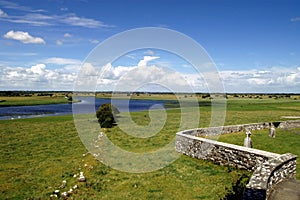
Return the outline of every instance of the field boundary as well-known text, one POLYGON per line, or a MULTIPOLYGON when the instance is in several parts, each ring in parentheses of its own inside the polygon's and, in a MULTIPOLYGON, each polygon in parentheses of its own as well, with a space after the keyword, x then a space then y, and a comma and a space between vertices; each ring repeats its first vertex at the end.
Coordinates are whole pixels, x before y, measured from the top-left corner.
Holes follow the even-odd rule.
POLYGON ((210 160, 218 164, 253 171, 253 173, 247 186, 244 195, 244 199, 266 199, 273 187, 280 182, 289 179, 294 179, 296 174, 296 162, 297 156, 290 153, 282 154, 278 154, 270 152, 226 143, 201 137, 202 136, 211 136, 221 134, 226 134, 248 130, 258 130, 271 128, 272 125, 278 128, 286 129, 300 127, 300 120, 289 120, 291 121, 273 122, 269 122, 250 124, 205 128, 200 128, 183 131, 176 133, 176 143, 175 145, 176 151, 195 158, 200 159, 210 160))

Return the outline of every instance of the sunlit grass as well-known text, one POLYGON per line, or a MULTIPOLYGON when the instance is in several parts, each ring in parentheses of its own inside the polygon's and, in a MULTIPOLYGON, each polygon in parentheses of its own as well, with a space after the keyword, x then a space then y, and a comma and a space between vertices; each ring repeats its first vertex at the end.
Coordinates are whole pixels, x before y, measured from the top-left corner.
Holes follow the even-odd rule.
MULTIPOLYGON (((76 199, 195 199, 223 199, 227 193, 232 192, 232 187, 245 173, 249 176, 247 172, 216 165, 210 162, 191 158, 183 155, 177 160, 163 169, 154 172, 135 174, 121 172, 110 168, 96 160, 90 155, 82 144, 75 128, 72 116, 67 116, 48 117, 5 121, 0 121, 0 199, 26 199, 30 198, 39 199, 47 199, 54 190, 59 188, 63 180, 67 180, 67 187, 59 190, 66 191, 75 184, 79 184, 79 190, 72 196, 76 199), (78 172, 83 171, 87 179, 87 183, 80 183, 72 176, 78 172)), ((281 116, 300 115, 300 101, 288 99, 228 99, 226 112, 225 125, 285 120, 281 116)), ((179 125, 181 110, 177 109, 167 110, 167 120, 161 131, 151 138, 136 138, 125 133, 117 126, 104 131, 112 142, 126 150, 134 152, 148 152, 162 147, 174 138, 176 132, 181 129, 179 125)), ((268 131, 254 132, 252 136, 255 148, 281 153, 291 152, 299 156, 299 134, 278 129, 275 139, 267 137, 268 131)), ((209 102, 205 99, 200 106, 200 128, 209 126, 211 116, 209 102)), ((150 121, 149 112, 130 113, 133 121, 140 125, 148 125, 150 121)), ((245 134, 233 134, 220 137, 220 140, 242 145, 245 134)), ((297 177, 299 180, 299 165, 297 165, 297 177)))
MULTIPOLYGON (((298 156, 297 161, 297 167, 296 178, 300 180, 300 129, 294 129, 276 129, 276 137, 274 138, 269 137, 269 130, 262 130, 252 131, 251 137, 253 144, 253 148, 263 150, 280 154, 289 153, 294 154, 298 156)), ((242 146, 243 145, 243 141, 245 137, 245 131, 240 133, 226 134, 219 136, 218 140, 223 142, 230 143, 242 146)))
MULTIPOLYGON (((226 167, 215 165, 210 162, 195 159, 185 156, 180 157, 179 159, 170 165, 160 170, 148 173, 134 174, 117 171, 110 168, 97 161, 89 154, 83 156, 86 152, 75 129, 71 116, 61 116, 59 117, 49 117, 8 121, 0 121, 0 134, 1 138, 0 147, 1 151, 0 168, 0 199, 25 199, 29 198, 40 199, 46 199, 60 186, 63 180, 67 180, 67 187, 60 191, 66 191, 75 184, 79 184, 79 188, 76 194, 72 195, 77 199, 138 199, 142 198, 147 199, 160 199, 164 198, 179 199, 187 198, 218 199, 223 198, 228 192, 232 191, 232 185, 241 177, 244 172, 237 170, 230 170, 226 167), (72 175, 80 173, 78 172, 83 171, 87 179, 87 183, 80 183, 72 175)), ((114 127, 108 134, 115 138, 114 142, 118 140, 122 142, 115 145, 124 145, 126 142, 131 151, 150 150, 155 147, 159 148, 161 144, 156 144, 161 138, 157 138, 152 142, 147 140, 145 149, 142 148, 143 144, 137 144, 137 141, 129 139, 117 132, 114 127)), ((175 129, 171 129, 162 137, 173 138, 175 129)), ((144 113, 139 116, 144 118, 144 113)), ((164 141, 159 142, 163 145, 164 141)))
POLYGON ((2 97, 1 95, 0 100, 0 106, 19 106, 34 105, 53 104, 66 103, 70 102, 63 96, 51 96, 53 97, 47 96, 43 96, 21 97, 2 97))

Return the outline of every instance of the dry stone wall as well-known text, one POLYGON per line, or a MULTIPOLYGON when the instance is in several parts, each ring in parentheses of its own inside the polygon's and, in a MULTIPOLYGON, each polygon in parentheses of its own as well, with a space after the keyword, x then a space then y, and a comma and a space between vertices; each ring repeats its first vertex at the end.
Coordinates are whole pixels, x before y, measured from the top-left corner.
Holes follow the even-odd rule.
POLYGON ((291 128, 295 128, 300 127, 300 120, 290 120, 288 121, 276 122, 272 122, 254 123, 248 124, 234 125, 218 127, 202 128, 194 129, 190 130, 186 130, 185 133, 190 135, 197 136, 201 136, 225 134, 240 132, 248 130, 252 131, 255 130, 270 129, 272 124, 277 128, 283 128, 281 129, 291 128))
MULTIPOLYGON (((277 183, 286 179, 294 178, 296 173, 296 162, 297 156, 289 153, 283 155, 236 145, 220 142, 213 140, 199 137, 197 136, 220 134, 224 134, 246 130, 257 130, 271 127, 271 123, 259 123, 255 124, 250 124, 231 126, 208 128, 188 130, 179 132, 176 135, 176 142, 175 147, 177 151, 189 156, 200 159, 210 160, 218 164, 223 165, 230 166, 253 171, 253 174, 249 182, 246 187, 244 198, 245 200, 252 199, 266 199, 272 188, 277 183)), ((300 120, 293 120, 295 121, 278 122, 272 124, 279 128, 289 128, 300 127, 300 120)))
POLYGON ((243 169, 254 170, 258 164, 281 155, 255 149, 248 148, 241 146, 220 142, 213 140, 187 135, 183 132, 179 132, 176 136, 176 143, 175 147, 177 151, 187 155, 195 158, 202 159, 210 160, 218 164, 222 165, 226 165, 243 169))

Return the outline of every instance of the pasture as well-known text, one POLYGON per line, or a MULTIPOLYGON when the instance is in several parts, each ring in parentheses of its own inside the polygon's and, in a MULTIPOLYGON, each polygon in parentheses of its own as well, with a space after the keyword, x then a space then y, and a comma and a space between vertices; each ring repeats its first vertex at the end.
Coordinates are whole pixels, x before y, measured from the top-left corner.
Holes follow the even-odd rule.
MULTIPOLYGON (((77 183, 78 189, 69 197, 77 199, 189 199, 223 199, 232 196, 235 191, 245 185, 251 175, 246 171, 216 165, 208 161, 198 160, 182 155, 179 159, 162 169, 153 172, 133 174, 115 170, 103 164, 90 155, 82 144, 77 132, 71 115, 62 116, 0 121, 0 149, 1 153, 0 162, 0 199, 47 199, 56 190, 67 191, 77 183), (80 183, 74 175, 78 175, 82 171, 88 181, 80 183), (66 188, 60 188, 63 180, 67 181, 66 188)), ((225 125, 262 122, 279 121, 286 120, 281 116, 300 116, 300 101, 298 97, 267 98, 229 97, 227 103, 225 125)), ((142 153, 157 149, 165 145, 173 138, 178 130, 178 122, 180 118, 180 109, 167 109, 167 120, 162 130, 155 136, 148 138, 135 138, 124 133, 116 126, 110 129, 102 130, 114 144, 129 151, 142 153)), ((290 152, 300 156, 299 148, 299 130, 287 131, 278 129, 276 139, 268 138, 266 131, 261 131, 253 133, 254 148, 280 153, 290 152)), ((199 98, 200 107, 195 109, 200 109, 200 127, 207 127, 210 122, 210 106, 202 103, 210 100, 199 98)), ((141 125, 146 125, 151 121, 147 112, 131 113, 132 120, 141 125)), ((234 134, 220 137, 221 141, 237 144, 242 144, 244 136, 243 134, 234 134)), ((299 166, 296 173, 299 180, 299 166)))

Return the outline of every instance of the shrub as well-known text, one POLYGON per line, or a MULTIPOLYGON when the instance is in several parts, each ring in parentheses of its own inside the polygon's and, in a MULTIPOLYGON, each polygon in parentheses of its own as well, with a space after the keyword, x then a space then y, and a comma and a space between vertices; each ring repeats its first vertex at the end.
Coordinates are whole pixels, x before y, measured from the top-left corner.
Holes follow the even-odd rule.
POLYGON ((114 115, 115 115, 120 113, 118 109, 109 103, 104 103, 106 104, 102 104, 98 109, 96 113, 97 118, 99 123, 102 128, 111 128, 114 124, 115 126, 116 120, 115 122, 114 115))

